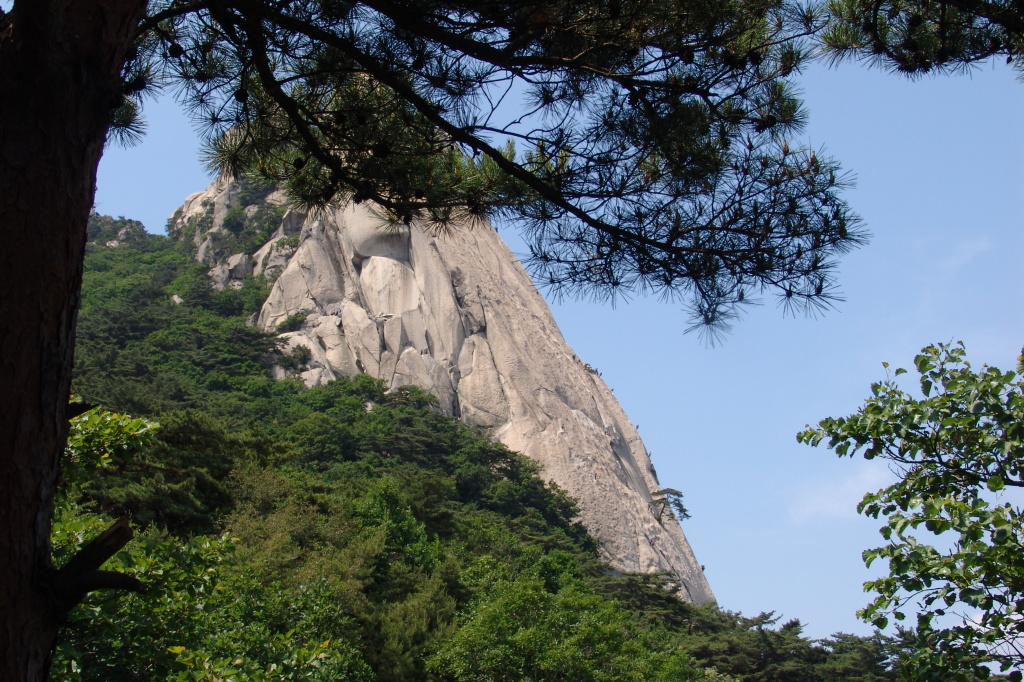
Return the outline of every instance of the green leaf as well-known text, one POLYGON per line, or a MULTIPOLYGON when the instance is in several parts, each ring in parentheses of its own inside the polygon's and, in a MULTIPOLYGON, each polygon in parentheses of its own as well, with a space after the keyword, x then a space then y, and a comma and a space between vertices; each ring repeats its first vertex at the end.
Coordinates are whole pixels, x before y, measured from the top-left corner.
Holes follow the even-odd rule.
POLYGON ((972 606, 981 606, 986 596, 985 592, 983 590, 975 588, 965 588, 960 591, 959 596, 959 600, 972 606))
POLYGON ((873 603, 859 614, 878 628, 887 625, 886 617, 902 620, 900 608, 916 604, 921 643, 908 653, 909 679, 929 680, 988 679, 987 661, 1024 665, 1023 654, 1003 654, 990 648, 997 641, 1017 641, 1024 631, 1017 615, 1024 607, 1024 576, 1018 544, 1024 525, 1024 511, 1009 504, 996 505, 989 494, 1004 490, 1011 474, 1017 481, 1024 421, 1024 383, 1013 383, 1013 377, 988 366, 973 372, 961 345, 928 346, 915 360, 924 398, 907 395, 888 382, 872 385, 871 395, 855 416, 821 420, 820 429, 839 455, 860 451, 865 458, 889 459, 899 479, 892 485, 865 497, 857 508, 861 514, 886 521, 880 531, 888 544, 862 553, 868 567, 887 559, 887 576, 865 583, 865 589, 877 595, 873 603), (966 606, 977 610, 982 629, 960 626, 938 627, 936 619, 951 609, 966 606), (935 535, 954 535, 936 547, 921 543, 915 536, 923 527, 935 535))

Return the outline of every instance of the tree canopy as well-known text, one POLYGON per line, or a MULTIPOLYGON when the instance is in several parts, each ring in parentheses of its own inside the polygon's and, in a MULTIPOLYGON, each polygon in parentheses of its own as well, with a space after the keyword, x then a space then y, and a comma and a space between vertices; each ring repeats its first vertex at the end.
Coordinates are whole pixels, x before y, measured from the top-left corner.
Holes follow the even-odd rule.
MULTIPOLYGON (((227 679, 236 680, 666 680, 700 682, 825 680, 875 682, 897 679, 894 640, 841 634, 816 642, 802 635, 800 622, 763 614, 749 619, 711 605, 693 606, 676 597, 677 586, 665 575, 621 574, 597 560, 595 540, 577 522, 574 500, 538 478, 536 465, 437 410, 434 399, 414 386, 388 391, 381 382, 363 374, 307 390, 298 380, 272 380, 271 369, 287 360, 266 334, 238 338, 235 354, 212 352, 237 334, 248 314, 246 288, 191 296, 172 306, 170 295, 190 290, 194 272, 186 245, 145 233, 113 248, 102 245, 132 223, 95 217, 87 261, 75 390, 90 402, 103 398, 119 411, 130 405, 137 418, 95 409, 74 418, 53 531, 55 559, 61 565, 115 517, 129 515, 141 532, 106 564, 144 583, 146 591, 116 600, 99 591, 70 611, 55 653, 51 680, 67 681, 227 679), (102 325, 105 319, 125 320, 131 310, 133 324, 102 325)), ((679 491, 665 490, 669 505, 679 491)))
POLYGON ((880 532, 887 544, 864 552, 865 564, 886 560, 889 574, 864 585, 878 596, 860 613, 864 619, 883 629, 891 617, 900 622, 915 614, 920 641, 908 659, 915 679, 969 679, 967 675, 988 676, 987 662, 998 662, 1004 671, 1012 667, 1011 679, 1020 680, 1024 658, 1020 640, 1024 627, 1020 612, 1024 604, 1024 563, 1021 559, 1024 531, 1022 509, 1004 492, 1024 486, 1024 380, 993 367, 971 368, 962 345, 927 346, 915 359, 921 397, 914 397, 900 388, 895 379, 907 371, 897 368, 886 381, 872 384, 872 396, 856 415, 828 419, 798 435, 798 440, 814 445, 824 442, 839 455, 886 459, 898 474, 897 483, 865 496, 858 509, 863 515, 887 520, 880 532))
POLYGON ((793 141, 805 120, 791 80, 806 56, 809 36, 821 26, 816 13, 785 2, 710 1, 683 10, 665 0, 519 3, 220 0, 155 3, 139 30, 138 53, 125 69, 125 97, 116 113, 114 133, 136 134, 141 95, 154 85, 172 87, 206 130, 210 164, 237 174, 253 173, 286 183, 293 198, 313 207, 340 200, 373 200, 397 222, 416 220, 441 231, 457 221, 488 215, 516 220, 528 236, 537 280, 566 293, 615 296, 637 291, 661 292, 687 299, 698 325, 722 325, 766 289, 798 308, 827 305, 834 299, 834 256, 862 242, 865 235, 839 193, 847 181, 835 162, 793 141))
POLYGON ((670 0, 612 0, 471 3, 387 0, 12 0, 0 14, 0 222, 9 248, 0 263, 0 345, 5 351, 0 366, 0 444, 0 589, 10 606, 0 631, 0 674, 14 679, 41 680, 58 626, 67 609, 62 575, 53 569, 48 536, 66 426, 83 258, 99 159, 107 139, 139 135, 143 95, 159 87, 169 87, 206 127, 212 164, 285 182, 297 201, 316 207, 336 200, 375 201, 397 222, 415 220, 441 231, 459 219, 490 215, 514 217, 532 240, 533 263, 540 280, 569 293, 608 296, 643 290, 681 296, 690 304, 696 327, 719 329, 763 291, 776 293, 786 306, 814 310, 833 301, 835 257, 865 239, 858 221, 839 194, 846 180, 833 161, 792 141, 804 118, 791 84, 820 18, 788 0, 706 0, 684 8, 670 0))
POLYGON ((836 62, 845 58, 862 59, 876 65, 912 76, 935 72, 966 70, 976 63, 992 57, 1005 57, 1007 63, 1015 62, 1017 69, 1022 68, 1018 58, 1024 48, 1024 17, 1018 4, 1002 0, 883 0, 879 2, 863 0, 830 0, 827 4, 831 22, 820 38, 827 54, 836 62))

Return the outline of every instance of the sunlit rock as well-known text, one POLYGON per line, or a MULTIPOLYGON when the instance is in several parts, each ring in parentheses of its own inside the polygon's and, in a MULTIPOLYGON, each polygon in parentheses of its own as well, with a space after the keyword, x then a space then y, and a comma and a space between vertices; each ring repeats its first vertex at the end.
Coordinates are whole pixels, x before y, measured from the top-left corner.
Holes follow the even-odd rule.
MULTIPOLYGON (((683 596, 698 603, 714 600, 712 592, 674 516, 656 505, 651 494, 661 488, 639 435, 606 384, 576 356, 563 339, 547 305, 524 270, 495 230, 485 225, 457 229, 444 238, 431 236, 420 224, 392 226, 368 204, 348 205, 307 216, 291 210, 271 240, 247 260, 252 273, 274 279, 273 289, 254 322, 265 331, 277 332, 285 321, 302 319, 299 328, 281 334, 289 353, 301 345, 309 349, 309 360, 295 372, 310 386, 359 372, 379 377, 393 387, 417 384, 437 396, 442 409, 469 424, 485 427, 499 441, 540 463, 544 475, 579 501, 582 521, 601 543, 603 556, 621 571, 669 572, 681 579, 683 596), (296 246, 282 240, 298 235, 296 246)), ((193 241, 200 260, 213 264, 219 222, 239 193, 221 179, 202 194, 192 195, 172 218, 171 233, 193 241), (194 229, 201 221, 207 232, 194 229)), ((242 262, 218 260, 212 272, 226 267, 228 285, 242 262)))

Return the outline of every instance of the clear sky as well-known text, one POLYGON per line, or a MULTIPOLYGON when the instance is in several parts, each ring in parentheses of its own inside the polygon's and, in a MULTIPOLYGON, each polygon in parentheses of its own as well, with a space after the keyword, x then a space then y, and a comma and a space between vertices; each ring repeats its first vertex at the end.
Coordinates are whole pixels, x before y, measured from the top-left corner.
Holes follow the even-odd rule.
MULTIPOLYGON (((882 463, 836 458, 830 451, 797 445, 794 434, 806 424, 856 411, 873 382, 884 377, 881 361, 910 368, 915 352, 929 343, 963 339, 972 360, 1011 369, 1023 344, 1024 242, 1024 87, 1004 65, 984 65, 970 76, 929 78, 914 82, 851 64, 832 70, 816 66, 801 76, 810 122, 803 141, 838 158, 857 178, 857 187, 847 195, 873 235, 869 245, 842 260, 839 279, 846 301, 819 319, 785 317, 772 299, 737 323, 723 344, 709 349, 694 335, 686 335, 687 317, 678 304, 643 299, 615 306, 569 301, 553 306, 565 337, 583 360, 598 368, 640 430, 664 486, 681 490, 693 517, 682 525, 722 607, 749 615, 774 610, 786 619, 800 618, 810 636, 823 637, 838 631, 869 633, 854 612, 869 601, 860 586, 870 575, 860 560, 862 550, 880 543, 879 522, 857 517, 855 507, 864 492, 881 487, 891 476, 882 463)), ((212 180, 199 163, 195 134, 169 98, 147 108, 151 131, 142 145, 128 150, 111 148, 101 163, 96 203, 99 212, 140 219, 150 231, 161 232, 171 211, 212 180)))

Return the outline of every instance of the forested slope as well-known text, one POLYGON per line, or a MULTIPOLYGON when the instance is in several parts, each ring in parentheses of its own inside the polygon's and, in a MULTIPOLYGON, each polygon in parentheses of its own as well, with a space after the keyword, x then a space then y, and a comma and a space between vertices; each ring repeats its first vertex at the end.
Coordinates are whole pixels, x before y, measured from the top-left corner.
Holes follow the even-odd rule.
POLYGON ((575 502, 538 478, 533 463, 440 413, 430 395, 413 387, 390 392, 369 376, 357 376, 308 390, 297 380, 274 381, 271 366, 297 371, 308 357, 279 352, 273 339, 245 323, 266 296, 266 282, 249 278, 242 288, 215 292, 179 242, 146 234, 137 223, 93 216, 78 337, 74 391, 81 401, 103 407, 76 420, 53 539, 62 556, 123 514, 141 531, 135 541, 109 563, 138 576, 147 586, 145 593, 116 599, 99 592, 71 613, 52 674, 57 680, 724 680, 896 680, 893 659, 905 642, 840 635, 819 643, 802 637, 799 621, 780 624, 768 613, 754 618, 680 602, 659 576, 620 575, 596 559, 596 543, 575 520, 575 502))

